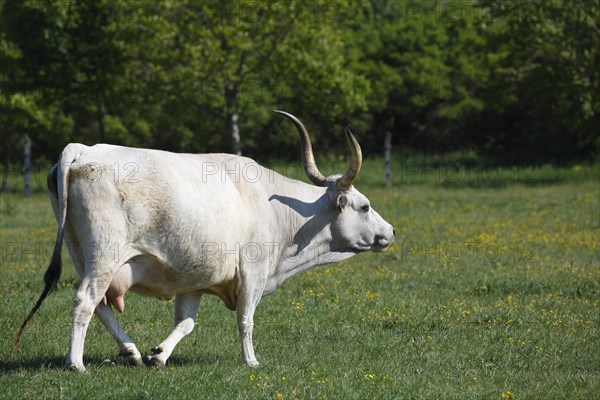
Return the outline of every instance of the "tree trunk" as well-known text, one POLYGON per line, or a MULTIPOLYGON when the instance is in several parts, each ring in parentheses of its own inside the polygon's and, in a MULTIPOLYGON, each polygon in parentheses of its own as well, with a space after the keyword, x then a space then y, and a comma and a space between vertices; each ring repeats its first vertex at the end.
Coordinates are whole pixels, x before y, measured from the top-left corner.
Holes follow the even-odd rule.
POLYGON ((32 142, 30 138, 28 137, 25 142, 24 151, 24 192, 25 196, 29 196, 31 193, 31 188, 30 184, 31 180, 31 158, 32 142))
POLYGON ((237 107, 237 101, 238 89, 236 84, 231 89, 227 90, 225 97, 226 97, 226 101, 230 115, 230 132, 232 144, 232 153, 238 155, 242 154, 241 150, 240 135, 238 120, 239 119, 237 107))
POLYGON ((385 164, 385 173, 387 185, 388 188, 391 188, 392 184, 391 160, 392 140, 392 134, 389 130, 385 134, 384 150, 385 164))

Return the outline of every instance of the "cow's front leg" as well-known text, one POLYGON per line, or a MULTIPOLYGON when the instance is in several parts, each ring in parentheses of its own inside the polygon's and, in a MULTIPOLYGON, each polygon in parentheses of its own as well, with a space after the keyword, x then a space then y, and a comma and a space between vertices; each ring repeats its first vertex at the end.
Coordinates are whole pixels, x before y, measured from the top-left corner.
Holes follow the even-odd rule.
POLYGON ((242 357, 242 361, 248 365, 254 367, 258 367, 259 363, 255 355, 253 343, 253 331, 254 323, 253 319, 254 313, 263 293, 266 279, 256 273, 261 271, 257 268, 255 273, 247 275, 242 273, 240 285, 240 292, 238 296, 236 308, 237 314, 237 322, 241 343, 242 357))
POLYGON ((119 354, 122 358, 122 364, 135 367, 144 365, 141 354, 140 353, 130 337, 126 333, 119 324, 110 305, 106 305, 101 303, 95 308, 95 313, 103 324, 111 334, 119 346, 119 354))
POLYGON ((149 366, 163 367, 172 353, 175 347, 181 339, 191 333, 194 327, 201 297, 201 293, 176 294, 175 301, 175 325, 173 331, 165 340, 152 350, 152 355, 144 357, 144 363, 149 366))
POLYGON ((258 367, 259 363, 254 352, 253 339, 253 315, 255 308, 253 310, 247 309, 246 313, 238 312, 237 315, 237 320, 239 333, 241 342, 242 356, 242 361, 246 364, 252 367, 258 367))

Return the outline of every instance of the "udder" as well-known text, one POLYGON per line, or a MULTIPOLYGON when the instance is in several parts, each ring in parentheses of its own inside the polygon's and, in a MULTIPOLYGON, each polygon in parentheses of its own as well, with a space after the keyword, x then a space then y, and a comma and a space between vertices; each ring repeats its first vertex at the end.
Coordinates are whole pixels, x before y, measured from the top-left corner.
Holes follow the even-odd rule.
POLYGON ((107 294, 106 294, 101 302, 105 305, 109 304, 113 306, 119 313, 123 313, 125 306, 124 299, 124 295, 110 296, 107 290, 107 294))
POLYGON ((122 313, 125 307, 124 296, 125 292, 133 285, 135 284, 133 277, 134 277, 132 265, 130 263, 126 263, 117 270, 108 288, 105 293, 102 303, 105 305, 109 304, 113 306, 118 312, 122 313))

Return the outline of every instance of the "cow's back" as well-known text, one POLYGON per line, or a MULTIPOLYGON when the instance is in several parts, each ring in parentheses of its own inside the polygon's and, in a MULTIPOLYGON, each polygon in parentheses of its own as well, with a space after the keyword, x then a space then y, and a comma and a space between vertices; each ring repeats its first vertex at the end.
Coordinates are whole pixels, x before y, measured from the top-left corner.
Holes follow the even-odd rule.
POLYGON ((79 155, 70 167, 68 217, 75 231, 78 243, 92 243, 103 252, 112 252, 121 264, 138 255, 150 256, 173 274, 194 276, 197 285, 209 287, 233 279, 242 257, 241 253, 249 243, 263 243, 265 238, 261 236, 261 229, 268 229, 267 196, 268 191, 265 187, 272 178, 267 171, 250 159, 224 154, 179 154, 161 151, 100 144, 90 147, 79 145, 79 155))

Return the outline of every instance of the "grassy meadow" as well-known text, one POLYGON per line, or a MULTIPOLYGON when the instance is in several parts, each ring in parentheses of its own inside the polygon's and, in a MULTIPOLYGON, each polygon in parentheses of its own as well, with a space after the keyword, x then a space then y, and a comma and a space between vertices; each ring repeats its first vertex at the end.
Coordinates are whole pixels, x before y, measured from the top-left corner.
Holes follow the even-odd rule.
MULTIPOLYGON (((386 189, 382 160, 366 160, 356 187, 371 199, 372 205, 397 231, 396 241, 386 253, 365 253, 339 264, 318 267, 291 279, 259 304, 255 317, 254 344, 261 367, 254 369, 242 365, 234 313, 226 309, 217 297, 203 296, 196 330, 179 344, 165 369, 134 369, 120 366, 117 345, 95 317, 86 338, 86 374, 69 373, 62 369, 68 345, 72 297, 78 281, 65 250, 60 290, 49 296, 28 327, 18 353, 11 354, 12 343, 20 325, 43 289, 42 278, 51 254, 56 228, 42 176, 34 179, 34 194, 28 198, 16 193, 1 195, 0 338, 0 398, 85 398, 368 399, 550 399, 597 398, 600 388, 600 175, 599 166, 492 168, 472 163, 420 162, 394 162, 394 187, 386 189)), ((144 355, 170 333, 174 303, 127 294, 125 313, 117 317, 144 355)))

